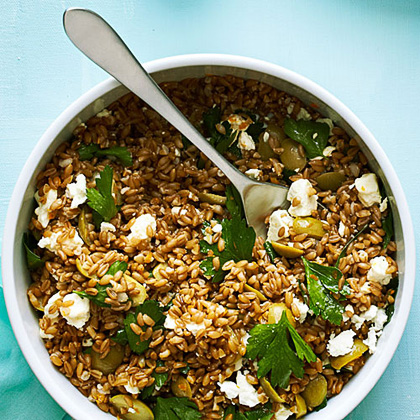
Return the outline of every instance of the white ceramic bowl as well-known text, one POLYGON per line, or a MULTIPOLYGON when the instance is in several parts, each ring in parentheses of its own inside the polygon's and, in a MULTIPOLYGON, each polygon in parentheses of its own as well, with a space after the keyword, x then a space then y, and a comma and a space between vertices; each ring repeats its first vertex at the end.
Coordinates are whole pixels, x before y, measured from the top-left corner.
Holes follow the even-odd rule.
MULTIPOLYGON (((358 118, 336 98, 318 85, 299 75, 276 65, 253 59, 235 56, 206 54, 170 57, 151 62, 144 66, 158 82, 179 80, 189 77, 201 77, 207 74, 232 74, 240 77, 256 79, 297 96, 307 104, 316 103, 321 113, 329 117, 353 136, 359 139, 362 149, 368 158, 372 169, 384 183, 394 216, 395 234, 398 250, 396 257, 400 272, 400 285, 396 301, 394 316, 379 340, 376 353, 369 358, 365 366, 344 388, 340 395, 330 399, 326 408, 307 417, 313 420, 340 420, 353 410, 369 392, 378 380, 391 360, 403 333, 409 313, 413 294, 415 278, 415 248, 412 224, 405 197, 396 174, 378 142, 358 118)), ((42 137, 32 152, 21 173, 12 196, 7 215, 3 243, 3 281, 8 312, 16 337, 26 359, 39 380, 51 395, 74 419, 81 420, 91 419, 110 420, 112 416, 101 411, 78 391, 52 364, 39 334, 38 319, 27 299, 26 291, 30 281, 22 245, 22 235, 26 231, 33 209, 35 176, 51 158, 56 147, 65 140, 70 138, 73 130, 79 123, 86 120, 128 91, 113 79, 109 79, 90 90, 71 105, 55 120, 42 137)))

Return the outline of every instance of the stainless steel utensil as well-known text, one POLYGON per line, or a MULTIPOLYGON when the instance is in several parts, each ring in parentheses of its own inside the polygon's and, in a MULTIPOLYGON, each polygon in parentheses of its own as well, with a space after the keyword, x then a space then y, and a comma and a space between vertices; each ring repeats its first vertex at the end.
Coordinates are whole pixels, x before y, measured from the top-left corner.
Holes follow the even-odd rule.
POLYGON ((288 203, 286 198, 288 190, 286 187, 256 181, 249 178, 239 171, 219 153, 215 150, 196 128, 190 123, 154 81, 134 56, 123 41, 108 23, 97 14, 90 10, 79 8, 70 8, 64 13, 63 22, 66 33, 75 46, 96 64, 119 81, 148 104, 177 129, 214 163, 229 179, 238 191, 242 199, 248 224, 253 227, 259 236, 266 237, 265 217, 278 207, 287 207, 288 203))

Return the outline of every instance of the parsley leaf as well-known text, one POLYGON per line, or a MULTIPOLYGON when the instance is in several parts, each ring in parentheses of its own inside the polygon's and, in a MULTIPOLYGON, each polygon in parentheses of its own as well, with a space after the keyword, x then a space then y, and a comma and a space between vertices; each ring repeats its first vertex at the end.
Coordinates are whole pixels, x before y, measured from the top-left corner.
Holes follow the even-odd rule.
POLYGON ((330 128, 327 124, 318 122, 301 120, 297 121, 289 118, 285 120, 284 127, 285 133, 292 139, 303 145, 309 158, 314 158, 318 156, 323 156, 323 152, 328 142, 330 128))
POLYGON ((107 165, 96 180, 97 189, 89 188, 87 190, 88 205, 100 215, 105 221, 109 222, 116 214, 117 210, 112 193, 112 189, 113 171, 111 167, 107 165))
POLYGON ((181 398, 176 397, 168 398, 164 398, 158 397, 156 405, 153 411, 156 420, 201 420, 201 415, 196 404, 185 397, 181 398))
POLYGON ((251 411, 245 411, 242 413, 237 411, 236 407, 232 405, 227 408, 224 413, 224 420, 230 415, 232 415, 231 420, 270 420, 273 416, 272 407, 273 406, 269 403, 261 407, 251 411))
POLYGON ((339 293, 344 296, 350 293, 350 288, 346 283, 341 292, 338 288, 338 282, 342 275, 340 270, 335 267, 327 267, 307 261, 303 256, 302 258, 304 265, 307 284, 307 289, 309 297, 309 305, 311 310, 317 315, 321 315, 325 320, 329 320, 332 324, 340 325, 342 320, 342 313, 344 312, 344 308, 330 293, 339 293), (340 273, 341 276, 337 278, 340 273))
POLYGON ((383 242, 383 248, 385 249, 388 245, 391 240, 391 239, 394 234, 393 223, 393 219, 391 211, 390 211, 387 217, 382 220, 382 226, 385 232, 385 236, 383 242))
MULTIPOLYGON (((87 298, 98 306, 103 307, 110 307, 110 304, 105 303, 105 299, 108 297, 107 290, 112 284, 100 285, 98 282, 95 287, 99 292, 94 296, 89 294, 84 291, 76 291, 75 293, 82 297, 87 298)), ((125 261, 115 261, 109 268, 106 274, 115 275, 119 271, 126 272, 128 265, 125 261)))
MULTIPOLYGON (((146 314, 154 320, 155 324, 153 328, 155 330, 162 328, 166 317, 163 313, 162 309, 157 301, 153 300, 147 300, 142 304, 137 307, 135 313, 129 313, 124 320, 124 327, 127 337, 129 346, 134 353, 140 355, 149 348, 149 345, 152 339, 150 338, 147 340, 141 341, 139 336, 135 334, 132 330, 130 326, 133 323, 137 324, 137 316, 139 313, 146 314)), ((143 325, 142 329, 145 331, 148 327, 143 325)))
POLYGON ((273 387, 277 386, 284 388, 288 387, 290 376, 293 373, 297 378, 302 378, 304 374, 303 361, 312 362, 316 361, 316 357, 310 347, 300 336, 287 319, 286 311, 283 311, 280 321, 276 324, 260 324, 251 329, 247 347, 246 357, 252 360, 258 359, 258 369, 257 374, 258 378, 264 377, 271 371, 271 383, 273 387), (290 347, 287 331, 289 332, 294 348, 290 347))
POLYGON ((117 333, 112 337, 111 338, 113 341, 123 346, 127 344, 128 340, 127 335, 124 328, 121 330, 117 331, 117 333))
POLYGON ((100 148, 100 146, 96 144, 92 144, 86 145, 83 144, 78 150, 80 160, 89 160, 96 156, 98 157, 103 156, 113 156, 117 158, 123 166, 132 166, 133 164, 132 156, 129 150, 125 147, 120 146, 116 146, 108 148, 100 148))
MULTIPOLYGON (((155 388, 159 389, 164 385, 168 378, 168 372, 160 373, 156 373, 156 371, 154 371, 151 376, 155 379, 154 383, 143 390, 141 395, 141 399, 145 399, 150 397, 153 393, 155 389, 155 388)), ((159 367, 165 366, 165 364, 162 360, 158 360, 156 366, 159 367)))
POLYGON ((245 215, 243 207, 242 200, 239 193, 235 187, 230 183, 226 188, 225 195, 226 193, 226 207, 232 217, 238 217, 244 219, 245 215))
POLYGON ((36 243, 30 235, 26 233, 23 236, 23 243, 26 253, 26 258, 28 267, 30 270, 34 270, 38 268, 43 267, 44 263, 44 262, 41 258, 41 257, 34 253, 31 248, 35 248, 36 247, 36 243))
POLYGON ((206 276, 213 276, 213 282, 218 282, 222 281, 225 275, 221 267, 227 262, 232 260, 236 262, 243 260, 252 261, 252 253, 256 237, 255 231, 252 227, 248 227, 246 221, 237 217, 230 219, 225 219, 221 222, 222 226, 222 237, 225 243, 224 251, 219 252, 217 243, 209 245, 205 240, 200 240, 200 246, 201 252, 206 253, 212 251, 213 255, 219 257, 220 261, 220 267, 217 271, 213 268, 212 261, 212 256, 205 259, 200 265, 206 276))

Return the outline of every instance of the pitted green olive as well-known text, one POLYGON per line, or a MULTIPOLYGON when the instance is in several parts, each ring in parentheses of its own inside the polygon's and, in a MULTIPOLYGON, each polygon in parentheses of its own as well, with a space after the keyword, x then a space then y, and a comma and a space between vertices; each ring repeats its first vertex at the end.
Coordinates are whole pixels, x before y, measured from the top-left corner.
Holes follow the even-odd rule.
POLYGON ((335 191, 340 187, 345 180, 346 179, 345 175, 340 172, 326 172, 317 177, 316 180, 320 189, 324 191, 328 190, 335 191))
POLYGON ((325 400, 327 393, 327 382, 324 376, 319 374, 312 380, 307 385, 302 393, 302 397, 303 397, 307 405, 308 406, 313 408, 319 406, 325 400))
POLYGON ((92 365, 93 368, 100 371, 104 374, 107 375, 114 372, 121 364, 124 358, 124 349, 118 344, 114 345, 116 346, 111 347, 109 352, 105 358, 101 358, 99 353, 96 352, 92 349, 91 355, 92 365))
POLYGON ((126 420, 154 420, 154 416, 152 411, 147 405, 142 402, 127 395, 120 394, 113 396, 110 400, 111 404, 120 412, 123 410, 127 414, 120 414, 121 419, 126 420))
POLYGON ((296 217, 293 222, 293 229, 297 234, 301 234, 306 233, 307 235, 316 239, 321 239, 326 232, 323 227, 323 225, 321 221, 317 219, 310 217, 296 217))
POLYGON ((281 144, 281 146, 284 150, 280 157, 281 161, 287 169, 292 170, 302 170, 306 165, 307 161, 306 157, 302 156, 299 152, 299 143, 291 139, 285 139, 281 144))

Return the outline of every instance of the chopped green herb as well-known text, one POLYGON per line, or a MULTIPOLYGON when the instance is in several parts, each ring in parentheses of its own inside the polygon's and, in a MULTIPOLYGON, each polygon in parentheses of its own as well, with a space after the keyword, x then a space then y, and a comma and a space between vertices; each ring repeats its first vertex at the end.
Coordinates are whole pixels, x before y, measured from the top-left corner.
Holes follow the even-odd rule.
POLYGON ((182 398, 175 397, 169 398, 164 398, 158 397, 157 400, 156 405, 153 411, 156 420, 201 420, 201 415, 195 403, 184 397, 182 398))
POLYGON ((40 257, 31 250, 36 248, 36 243, 33 239, 29 234, 25 233, 23 236, 23 242, 26 253, 26 258, 28 267, 30 270, 34 270, 44 266, 44 262, 40 257))
POLYGON ((230 219, 225 219, 221 222, 222 226, 222 237, 225 243, 224 251, 219 252, 217 243, 210 245, 204 240, 200 240, 200 246, 201 252, 206 253, 212 250, 213 256, 207 257, 200 265, 203 271, 206 276, 213 276, 213 282, 219 282, 223 280, 225 273, 221 268, 225 263, 232 260, 236 262, 243 260, 252 261, 252 253, 256 237, 255 231, 252 227, 248 227, 246 221, 237 217, 230 219), (213 266, 212 261, 214 256, 218 256, 220 260, 220 268, 216 271, 213 266))
POLYGON ((392 238, 394 234, 393 223, 393 219, 391 211, 389 211, 389 213, 387 217, 382 220, 382 226, 385 232, 385 236, 383 242, 383 249, 387 248, 388 245, 392 238))
MULTIPOLYGON (((141 399, 145 399, 150 397, 153 393, 155 389, 160 389, 166 382, 168 378, 168 372, 160 373, 156 373, 156 371, 154 371, 151 376, 155 379, 154 383, 151 385, 145 388, 144 389, 141 395, 141 399)), ((165 366, 165 364, 162 360, 158 360, 156 366, 159 367, 165 366)))
POLYGON ((116 261, 111 265, 106 273, 106 274, 114 276, 118 271, 122 271, 123 273, 127 270, 128 266, 127 262, 123 261, 116 261))
POLYGON ((360 231, 349 240, 343 248, 336 262, 335 267, 338 267, 339 265, 340 260, 345 256, 346 256, 347 250, 352 243, 361 235, 368 226, 369 225, 368 223, 362 227, 360 231))
POLYGON ((124 346, 125 345, 129 342, 128 341, 127 335, 125 331, 125 329, 124 329, 117 331, 117 332, 111 339, 117 343, 124 346))
POLYGON ((276 254, 274 249, 272 245, 269 241, 267 241, 264 243, 264 247, 267 253, 268 254, 271 261, 272 262, 274 263, 275 257, 276 259, 276 254))
POLYGON ((186 150, 191 146, 193 145, 190 140, 188 140, 183 134, 181 138, 182 139, 183 149, 186 150))
POLYGON ((230 415, 232 415, 231 420, 269 420, 273 417, 272 406, 269 402, 260 408, 255 409, 251 411, 245 411, 242 413, 238 411, 236 407, 232 405, 227 408, 224 413, 224 420, 230 415))
MULTIPOLYGON (((157 301, 153 300, 147 300, 136 308, 136 312, 128 314, 124 320, 124 327, 127 337, 129 346, 134 353, 140 355, 149 348, 149 345, 151 341, 151 337, 147 340, 141 341, 139 336, 135 334, 132 330, 130 326, 132 323, 137 324, 137 316, 139 313, 146 314, 154 320, 155 324, 153 328, 155 330, 162 328, 166 317, 163 313, 162 309, 157 301)), ((141 327, 145 332, 147 326, 141 327)))
POLYGON ((303 145, 309 158, 314 158, 319 156, 323 156, 323 152, 328 142, 330 128, 327 124, 311 121, 306 121, 302 120, 296 121, 289 118, 285 120, 284 127, 285 133, 292 139, 303 145))
POLYGON ((180 369, 179 368, 179 372, 185 375, 187 375, 190 369, 190 368, 188 365, 184 367, 180 369))
POLYGON ((113 171, 111 167, 107 165, 96 180, 97 189, 92 188, 88 188, 87 191, 88 205, 101 216, 102 220, 109 222, 116 214, 118 210, 112 195, 112 189, 113 171))
POLYGON ((312 362, 316 362, 316 357, 310 347, 301 337, 287 319, 286 311, 284 311, 280 320, 277 324, 260 324, 251 329, 247 347, 246 357, 252 360, 258 359, 258 367, 257 376, 260 378, 265 376, 271 371, 270 383, 275 387, 286 388, 289 383, 290 376, 293 372, 296 377, 301 378, 304 376, 303 361, 312 362), (287 332, 289 332, 294 348, 290 344, 287 332))
POLYGON ((293 170, 289 170, 291 169, 284 168, 282 172, 282 176, 284 181, 288 184, 290 184, 293 182, 290 179, 290 177, 296 175, 296 172, 293 170))
POLYGON ((343 274, 335 267, 327 267, 307 261, 303 256, 302 258, 305 269, 305 273, 307 284, 307 289, 309 297, 309 305, 311 310, 317 315, 321 315, 325 320, 329 320, 332 324, 340 325, 342 320, 342 315, 344 311, 344 307, 333 297, 331 293, 339 293, 344 296, 350 293, 350 289, 346 283, 341 292, 338 288, 338 282, 343 274), (326 267, 321 269, 318 267, 326 267))
POLYGON ((98 157, 103 156, 113 156, 117 158, 123 166, 132 166, 133 164, 132 156, 130 152, 126 147, 116 146, 110 148, 106 148, 102 149, 98 144, 83 145, 78 149, 80 160, 91 160, 94 156, 98 157))
POLYGON ((106 290, 112 286, 109 284, 105 285, 101 285, 98 283, 95 287, 98 291, 99 292, 95 295, 91 295, 87 293, 84 291, 76 291, 74 292, 80 296, 80 297, 87 298, 97 305, 97 306, 104 307, 110 307, 110 304, 105 303, 105 299, 109 297, 106 290))
POLYGON ((235 187, 230 183, 226 188, 226 207, 232 217, 238 217, 244 220, 245 215, 241 197, 239 193, 235 187))

